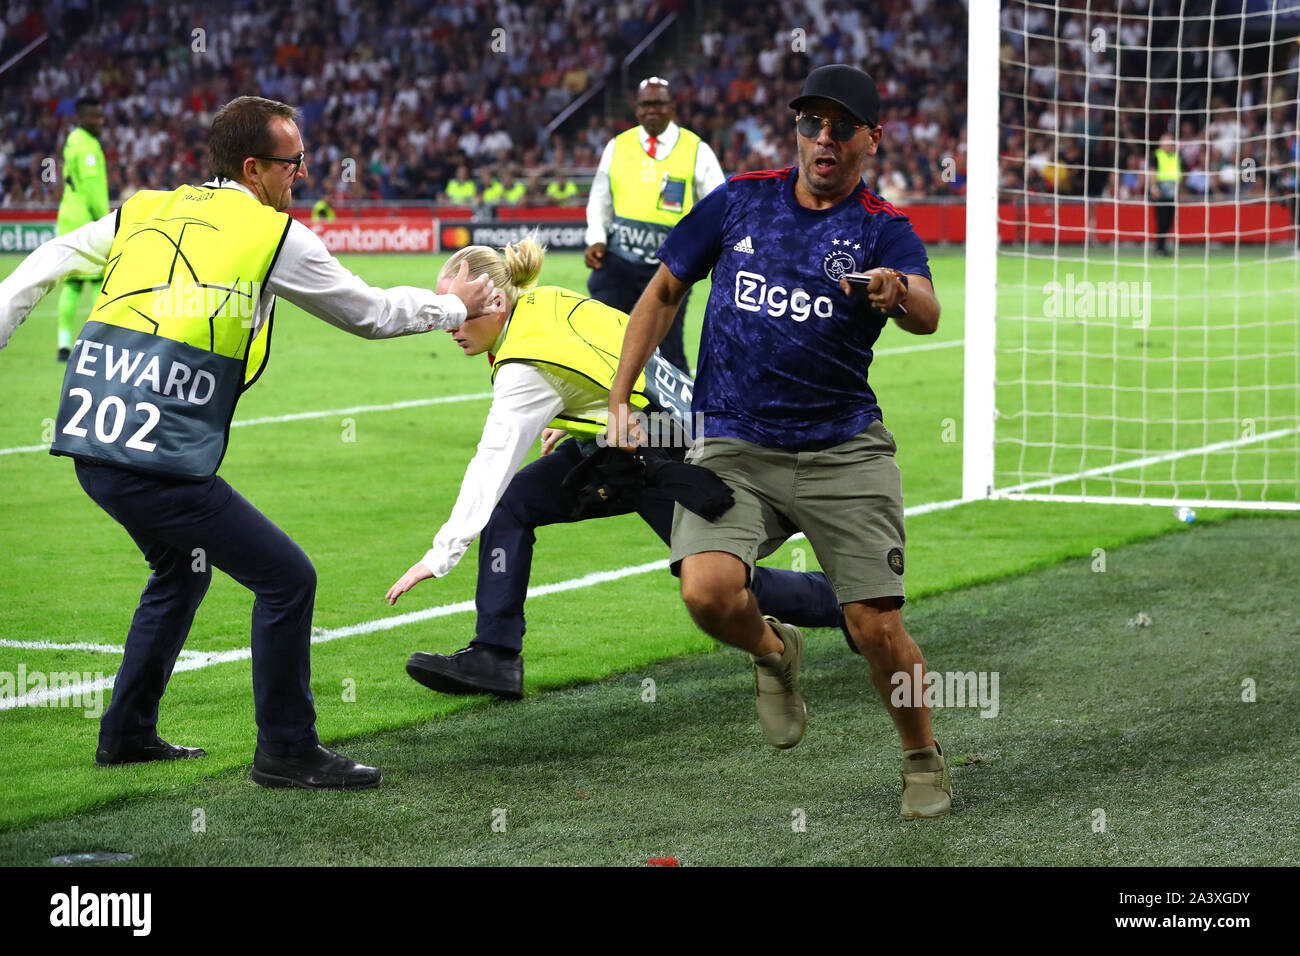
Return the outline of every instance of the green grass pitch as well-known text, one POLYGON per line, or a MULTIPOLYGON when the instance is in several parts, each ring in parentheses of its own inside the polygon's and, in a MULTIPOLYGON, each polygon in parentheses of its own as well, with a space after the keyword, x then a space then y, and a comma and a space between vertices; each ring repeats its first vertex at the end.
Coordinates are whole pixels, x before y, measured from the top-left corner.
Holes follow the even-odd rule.
POLYGON ((1295 503, 1300 497, 1300 281, 1300 258, 1276 247, 1243 247, 1239 262, 1227 254, 1184 253, 1177 259, 1155 259, 1145 265, 1135 253, 1107 254, 1104 249, 1046 259, 1043 250, 1005 251, 1000 258, 997 386, 998 440, 996 488, 1095 471, 1099 473, 1054 485, 1057 494, 1295 503), (1146 466, 1115 468, 1143 459, 1146 466))
MULTIPOLYGON (((386 770, 385 786, 368 795, 264 792, 247 778, 255 739, 247 658, 176 672, 162 704, 160 730, 167 739, 208 749, 202 762, 103 770, 91 766, 98 722, 81 706, 0 710, 0 863, 38 864, 58 853, 98 849, 128 852, 143 864, 323 863, 643 863, 649 856, 676 855, 686 863, 1296 863, 1296 786, 1281 769, 1297 742, 1294 603, 1275 557, 1296 550, 1296 522, 1204 510, 1189 529, 1164 508, 993 501, 910 517, 907 620, 934 669, 1001 673, 1001 711, 989 720, 973 709, 936 711, 936 732, 957 761, 955 815, 934 825, 897 822, 897 740, 857 658, 848 655, 837 631, 809 633, 809 737, 788 754, 769 750, 756 729, 744 656, 716 647, 690 624, 668 572, 657 569, 530 599, 523 703, 512 705, 434 695, 407 679, 402 666, 411 650, 454 651, 472 637, 473 612, 453 611, 391 627, 386 618, 473 600, 475 551, 448 578, 422 583, 390 610, 382 594, 422 554, 453 503, 489 402, 486 358, 465 358, 442 333, 371 344, 280 304, 270 367, 241 403, 236 421, 326 413, 235 428, 221 474, 301 544, 319 570, 313 676, 322 739, 386 770), (490 829, 495 808, 507 808, 507 833, 490 829), (1245 679, 1257 687, 1255 703, 1241 701, 1245 679), (807 816, 803 833, 790 825, 794 809, 807 816), (1107 829, 1094 829, 1094 809, 1107 812, 1107 829), (206 830, 193 829, 194 809, 204 809, 206 830)), ((125 533, 80 492, 70 462, 24 448, 47 442, 61 378, 50 295, 0 354, 0 483, 0 674, 114 672, 113 650, 20 648, 18 642, 120 646, 148 569, 125 533)), ((871 376, 898 444, 908 507, 960 496, 963 259, 940 252, 932 262, 944 314, 936 337, 918 340, 890 326, 871 376)), ((664 560, 664 547, 634 516, 541 530, 532 583, 549 584, 664 560)), ((246 648, 251 595, 218 573, 194 625, 183 666, 202 665, 201 654, 246 648)), ((432 283, 440 258, 421 256, 348 256, 345 262, 375 285, 432 283)), ((577 254, 549 256, 544 281, 583 289, 586 272, 577 254)), ((790 542, 768 564, 816 567, 807 542, 790 542)), ((693 295, 687 347, 697 338, 706 289, 693 295)), ((18 263, 0 256, 0 275, 18 263)))

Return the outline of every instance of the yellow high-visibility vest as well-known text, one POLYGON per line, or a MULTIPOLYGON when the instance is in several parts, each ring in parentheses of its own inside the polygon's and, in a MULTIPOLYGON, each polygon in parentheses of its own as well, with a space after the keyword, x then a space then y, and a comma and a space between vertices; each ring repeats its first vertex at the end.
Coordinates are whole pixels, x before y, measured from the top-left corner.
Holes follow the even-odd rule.
MULTIPOLYGON (((625 313, 583 295, 556 286, 543 286, 523 294, 517 302, 506 324, 500 349, 495 355, 492 370, 493 381, 501 366, 513 362, 522 362, 539 366, 570 381, 594 384, 605 392, 611 388, 617 369, 628 317, 625 313)), ((607 413, 592 419, 576 413, 580 410, 565 409, 548 425, 584 437, 591 437, 604 430, 607 420, 607 413)), ((643 410, 651 401, 644 372, 637 378, 630 403, 636 410, 643 410)))
POLYGON ((1181 163, 1178 152, 1167 153, 1161 149, 1156 148, 1155 155, 1157 165, 1156 182, 1169 181, 1178 182, 1181 175, 1181 163))
POLYGON ((607 249, 630 262, 644 264, 657 264, 657 250, 673 226, 693 207, 696 162, 700 137, 688 130, 680 127, 677 140, 669 155, 650 159, 640 142, 636 127, 616 135, 609 174, 613 206, 612 221, 608 232, 607 249))
POLYGON ((254 383, 268 360, 274 310, 258 328, 258 304, 292 219, 237 189, 182 186, 174 191, 139 191, 121 206, 100 292, 73 348, 67 367, 51 453, 95 460, 152 473, 199 479, 214 474, 224 455, 230 422, 240 394, 254 383))
POLYGON ((567 182, 562 186, 555 182, 551 182, 546 188, 545 193, 548 198, 554 201, 562 202, 572 198, 578 194, 577 186, 571 182, 567 182))
POLYGON ((1177 152, 1167 153, 1157 147, 1155 154, 1157 169, 1155 178, 1158 197, 1165 202, 1174 202, 1177 197, 1178 186, 1181 176, 1181 161, 1177 152))
POLYGON ((477 194, 476 184, 471 180, 460 182, 454 179, 447 184, 445 192, 449 200, 454 203, 465 203, 472 202, 477 194))

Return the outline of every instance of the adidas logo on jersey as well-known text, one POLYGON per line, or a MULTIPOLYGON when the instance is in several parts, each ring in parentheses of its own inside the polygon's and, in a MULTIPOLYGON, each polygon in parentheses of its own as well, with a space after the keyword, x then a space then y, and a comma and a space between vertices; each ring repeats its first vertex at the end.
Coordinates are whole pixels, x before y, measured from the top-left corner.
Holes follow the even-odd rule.
POLYGON ((733 245, 733 251, 749 254, 754 254, 754 248, 750 237, 748 234, 744 239, 733 245))

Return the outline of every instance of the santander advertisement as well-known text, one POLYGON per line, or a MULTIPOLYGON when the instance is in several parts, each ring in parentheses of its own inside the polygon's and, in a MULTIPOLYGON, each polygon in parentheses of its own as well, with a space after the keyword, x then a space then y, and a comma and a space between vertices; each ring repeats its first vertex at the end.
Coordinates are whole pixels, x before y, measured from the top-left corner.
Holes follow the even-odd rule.
POLYGON ((366 218, 339 222, 318 221, 306 223, 322 240, 331 253, 392 252, 431 252, 436 251, 434 225, 431 219, 366 218))

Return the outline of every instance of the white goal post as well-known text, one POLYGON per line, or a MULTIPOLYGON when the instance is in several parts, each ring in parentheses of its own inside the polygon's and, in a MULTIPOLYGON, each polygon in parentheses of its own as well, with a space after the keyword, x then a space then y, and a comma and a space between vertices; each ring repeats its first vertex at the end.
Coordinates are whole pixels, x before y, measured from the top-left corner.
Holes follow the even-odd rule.
POLYGON ((1297 196, 1300 0, 1124 0, 1078 4, 1051 0, 970 0, 967 132, 963 497, 1300 511, 1300 200, 1297 196))

